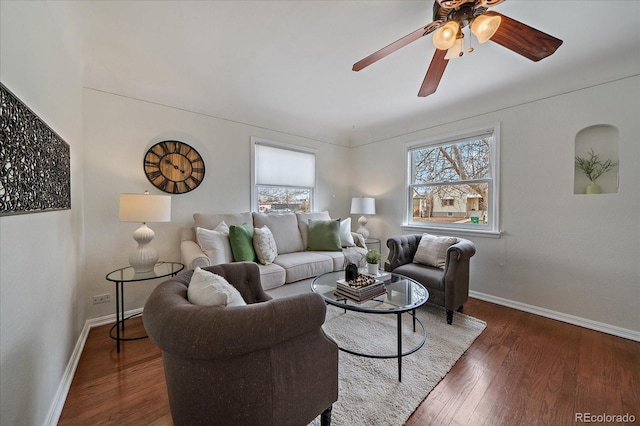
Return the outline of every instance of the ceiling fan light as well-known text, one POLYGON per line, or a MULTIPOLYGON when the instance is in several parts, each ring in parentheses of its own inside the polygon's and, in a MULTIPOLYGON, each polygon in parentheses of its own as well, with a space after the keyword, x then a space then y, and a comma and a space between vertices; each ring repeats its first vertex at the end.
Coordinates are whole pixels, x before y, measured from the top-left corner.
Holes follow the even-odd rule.
POLYGON ((459 24, 454 21, 448 21, 446 24, 436 30, 433 34, 433 42, 435 47, 441 50, 447 50, 453 46, 456 42, 456 38, 459 31, 459 24))
POLYGON ((464 52, 464 38, 461 37, 456 39, 453 46, 447 50, 447 54, 445 55, 445 59, 449 60, 451 59, 455 59, 460 57, 463 56, 464 52))
POLYGON ((480 43, 484 43, 490 39, 495 33, 498 29, 500 25, 501 21, 501 16, 494 16, 480 15, 475 18, 471 24, 471 30, 476 37, 480 43))

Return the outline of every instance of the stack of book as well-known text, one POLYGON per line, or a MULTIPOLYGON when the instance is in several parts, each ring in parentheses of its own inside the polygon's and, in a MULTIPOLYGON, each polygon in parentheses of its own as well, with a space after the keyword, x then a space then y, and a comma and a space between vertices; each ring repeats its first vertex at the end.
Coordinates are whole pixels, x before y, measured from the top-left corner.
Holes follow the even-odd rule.
POLYGON ((367 275, 359 274, 355 280, 349 281, 342 279, 337 281, 335 294, 342 296, 358 302, 369 300, 386 293, 386 289, 383 282, 367 275))

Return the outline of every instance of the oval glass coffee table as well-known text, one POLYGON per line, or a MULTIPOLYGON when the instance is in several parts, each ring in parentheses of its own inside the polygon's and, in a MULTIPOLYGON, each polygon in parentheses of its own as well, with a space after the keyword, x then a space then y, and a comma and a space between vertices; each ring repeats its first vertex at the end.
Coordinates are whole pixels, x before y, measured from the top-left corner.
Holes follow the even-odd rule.
POLYGON ((354 355, 372 358, 398 358, 398 380, 401 381, 402 365, 402 358, 415 352, 421 348, 426 341, 426 330, 424 325, 416 315, 415 310, 427 302, 429 294, 426 288, 416 281, 403 275, 388 273, 384 285, 387 292, 372 299, 361 302, 356 301, 336 293, 337 281, 345 278, 345 271, 338 271, 323 274, 315 278, 311 284, 312 291, 322 296, 326 303, 343 309, 371 314, 395 314, 397 318, 397 354, 366 354, 339 347, 343 351, 354 355), (403 352, 402 345, 402 313, 410 314, 413 319, 413 331, 416 332, 416 321, 422 330, 422 339, 416 346, 403 352))

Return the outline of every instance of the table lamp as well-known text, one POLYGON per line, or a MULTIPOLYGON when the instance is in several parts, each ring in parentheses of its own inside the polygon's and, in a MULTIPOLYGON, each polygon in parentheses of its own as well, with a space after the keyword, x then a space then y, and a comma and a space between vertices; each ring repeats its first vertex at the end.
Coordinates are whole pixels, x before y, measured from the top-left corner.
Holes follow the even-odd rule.
POLYGON ((155 249, 149 245, 155 235, 153 230, 146 225, 146 222, 168 222, 171 218, 171 197, 163 195, 149 195, 148 190, 143 194, 120 194, 119 215, 120 221, 129 222, 142 222, 142 225, 134 232, 133 237, 138 244, 137 248, 129 257, 129 262, 136 273, 147 272, 153 271, 156 263, 159 257, 155 249))
POLYGON ((368 197, 356 197, 352 198, 350 214, 360 214, 361 216, 358 220, 360 227, 356 232, 362 235, 366 240, 370 234, 367 228, 366 230, 367 218, 363 215, 371 215, 375 214, 375 199, 368 197))

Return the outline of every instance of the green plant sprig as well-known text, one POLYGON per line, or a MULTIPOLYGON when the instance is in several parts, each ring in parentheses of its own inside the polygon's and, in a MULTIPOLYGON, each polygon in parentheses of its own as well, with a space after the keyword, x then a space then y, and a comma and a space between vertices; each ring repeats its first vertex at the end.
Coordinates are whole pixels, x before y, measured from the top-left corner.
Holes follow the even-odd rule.
POLYGON ((616 163, 609 159, 604 161, 600 160, 599 154, 596 154, 592 149, 588 152, 589 158, 577 156, 575 157, 576 167, 584 173, 590 181, 595 182, 600 176, 609 171, 619 164, 616 160, 616 163))
POLYGON ((387 258, 376 250, 372 249, 369 249, 365 255, 365 259, 367 263, 371 264, 375 264, 379 263, 382 258, 386 264, 388 262, 387 258))

